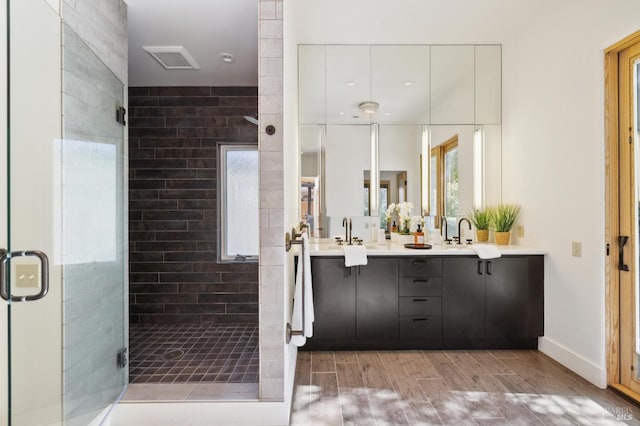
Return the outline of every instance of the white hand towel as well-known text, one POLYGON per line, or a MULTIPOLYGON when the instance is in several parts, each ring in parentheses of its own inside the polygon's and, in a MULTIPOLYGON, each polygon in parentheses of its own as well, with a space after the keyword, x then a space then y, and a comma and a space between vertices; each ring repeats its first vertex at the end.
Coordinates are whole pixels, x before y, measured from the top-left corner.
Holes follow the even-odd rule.
POLYGON ((295 285, 293 308, 292 327, 293 330, 301 330, 304 322, 303 336, 292 336, 291 343, 297 346, 303 346, 306 342, 306 338, 313 336, 314 309, 311 270, 310 254, 307 235, 303 232, 302 237, 303 243, 301 253, 303 252, 305 256, 299 257, 295 285), (302 295, 304 290, 304 320, 303 322, 302 295))
POLYGON ((348 267, 362 265, 367 265, 368 261, 367 256, 366 247, 362 245, 354 245, 348 246, 344 246, 345 267, 348 267))
POLYGON ((500 258, 501 254, 499 250, 496 246, 492 245, 482 244, 476 244, 471 246, 471 247, 477 254, 480 259, 491 259, 500 258))

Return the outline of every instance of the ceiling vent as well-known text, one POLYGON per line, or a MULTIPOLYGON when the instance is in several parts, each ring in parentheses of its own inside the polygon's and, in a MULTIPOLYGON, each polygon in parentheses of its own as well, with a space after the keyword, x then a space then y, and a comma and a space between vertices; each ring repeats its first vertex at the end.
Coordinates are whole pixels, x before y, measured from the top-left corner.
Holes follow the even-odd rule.
POLYGON ((158 63, 168 70, 176 70, 201 69, 198 64, 183 46, 143 46, 143 50, 150 54, 158 63))

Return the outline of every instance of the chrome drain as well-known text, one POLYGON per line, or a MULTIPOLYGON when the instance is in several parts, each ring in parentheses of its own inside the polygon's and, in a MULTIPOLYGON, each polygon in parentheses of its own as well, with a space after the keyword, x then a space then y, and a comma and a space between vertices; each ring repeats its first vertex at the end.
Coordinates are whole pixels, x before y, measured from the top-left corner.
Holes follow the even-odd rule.
POLYGON ((173 360, 178 359, 184 356, 184 351, 183 351, 179 349, 175 349, 165 352, 162 356, 162 358, 166 360, 173 360))

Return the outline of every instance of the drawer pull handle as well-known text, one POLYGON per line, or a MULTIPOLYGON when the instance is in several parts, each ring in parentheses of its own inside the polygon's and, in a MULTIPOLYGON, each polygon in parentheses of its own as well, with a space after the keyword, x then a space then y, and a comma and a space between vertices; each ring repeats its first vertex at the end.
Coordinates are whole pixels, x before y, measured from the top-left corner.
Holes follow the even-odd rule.
POLYGON ((413 283, 416 284, 426 284, 430 281, 426 280, 414 280, 413 283))
POLYGON ((428 261, 422 260, 414 260, 413 263, 414 267, 416 265, 424 265, 428 264, 428 261))
POLYGON ((421 322, 425 322, 429 320, 426 318, 416 318, 414 319, 413 320, 414 323, 421 322))
POLYGON ((428 302, 428 299, 413 299, 414 304, 415 303, 424 302, 428 302))

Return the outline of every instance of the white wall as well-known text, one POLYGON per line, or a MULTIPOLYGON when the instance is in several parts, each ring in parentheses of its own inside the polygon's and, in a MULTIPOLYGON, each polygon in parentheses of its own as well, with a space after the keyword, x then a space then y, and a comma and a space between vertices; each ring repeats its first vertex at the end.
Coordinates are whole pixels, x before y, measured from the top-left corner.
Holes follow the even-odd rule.
MULTIPOLYGON (((633 0, 588 1, 572 0, 562 1, 460 0, 445 2, 434 0, 353 0, 346 2, 339 0, 286 0, 295 26, 286 41, 287 46, 299 43, 382 43, 503 43, 503 201, 522 203, 525 238, 519 242, 548 249, 545 277, 545 336, 540 347, 546 352, 599 386, 605 385, 604 288, 604 225, 603 48, 639 29, 640 2, 633 0), (583 258, 570 258, 570 243, 574 240, 583 242, 583 258)), ((285 103, 295 103, 295 91, 285 84, 285 103)), ((295 81, 295 67, 286 67, 285 82, 295 81)), ((286 138, 284 150, 295 150, 295 138, 286 138)))
POLYGON ((574 0, 561 2, 549 2, 549 12, 523 29, 521 34, 504 42, 503 75, 504 79, 503 182, 504 198, 523 205, 522 222, 526 228, 522 243, 545 247, 550 253, 546 264, 545 323, 545 338, 542 342, 542 349, 567 364, 598 385, 605 385, 605 308, 604 173, 604 96, 603 49, 639 29, 640 2, 628 0, 601 2, 591 1, 577 12, 584 2, 574 0), (571 257, 570 241, 582 241, 583 253, 581 258, 571 257))

